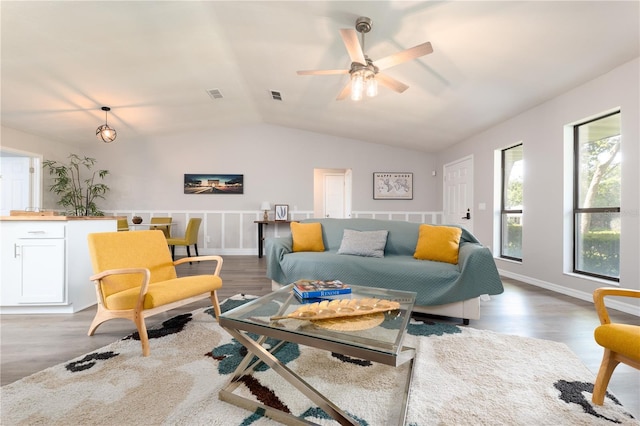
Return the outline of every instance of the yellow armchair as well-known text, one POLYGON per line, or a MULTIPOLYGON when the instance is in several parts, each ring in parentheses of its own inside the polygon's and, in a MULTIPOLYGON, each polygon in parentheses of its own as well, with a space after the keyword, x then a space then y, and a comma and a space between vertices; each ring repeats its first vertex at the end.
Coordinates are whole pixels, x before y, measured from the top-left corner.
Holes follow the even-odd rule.
POLYGON ((177 261, 172 261, 163 232, 159 230, 151 231, 94 233, 88 235, 89 250, 94 273, 90 278, 95 284, 98 303, 96 314, 87 333, 90 337, 103 322, 116 318, 129 319, 135 323, 140 337, 143 355, 148 356, 150 351, 145 318, 206 298, 210 298, 217 319, 221 315, 216 291, 222 287, 220 275, 223 259, 219 256, 204 256, 183 258, 177 261), (175 267, 180 264, 193 261, 215 261, 215 267, 210 275, 187 276, 178 278, 175 267))
POLYGON ((601 323, 594 331, 595 341, 604 348, 604 354, 594 386, 592 397, 592 402, 597 405, 603 405, 604 397, 611 377, 614 370, 620 362, 640 370, 640 326, 628 324, 612 323, 609 316, 604 300, 605 296, 614 296, 640 298, 640 290, 603 287, 595 290, 593 296, 595 307, 601 323))

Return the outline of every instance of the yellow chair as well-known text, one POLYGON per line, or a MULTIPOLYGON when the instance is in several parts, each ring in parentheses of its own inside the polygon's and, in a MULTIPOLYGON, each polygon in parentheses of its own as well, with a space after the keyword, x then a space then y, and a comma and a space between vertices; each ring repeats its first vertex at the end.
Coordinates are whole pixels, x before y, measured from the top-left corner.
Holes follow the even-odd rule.
POLYGON ((190 245, 194 245, 196 256, 198 256, 198 250, 197 246, 198 234, 202 219, 200 218, 191 218, 188 223, 186 229, 185 234, 183 238, 167 238, 166 243, 171 247, 171 251, 172 259, 175 259, 175 246, 186 246, 187 256, 190 257, 190 245))
POLYGON ((601 323, 594 331, 594 337, 597 343, 604 348, 604 353, 592 394, 592 402, 597 405, 603 405, 604 398, 612 373, 620 362, 640 370, 640 326, 628 324, 611 323, 604 301, 604 296, 614 296, 640 298, 640 290, 603 287, 595 290, 593 296, 595 307, 601 323))
MULTIPOLYGON (((153 217, 150 219, 150 223, 154 224, 156 223, 160 224, 165 223, 165 224, 173 222, 171 217, 153 217)), ((154 230, 162 230, 166 238, 170 238, 170 228, 169 224, 164 226, 154 226, 149 229, 154 230)))
POLYGON ((216 290, 222 288, 222 281, 219 275, 223 262, 220 256, 187 257, 173 262, 167 247, 166 239, 160 230, 154 231, 120 232, 93 233, 88 235, 89 251, 92 263, 94 275, 89 278, 95 282, 98 302, 97 312, 87 335, 92 336, 99 325, 106 321, 116 318, 129 319, 135 323, 140 337, 143 355, 148 356, 150 352, 145 318, 163 312, 209 297, 218 318, 220 313, 216 290), (216 265, 211 275, 202 275, 177 277, 175 266, 190 261, 215 261, 216 265))
POLYGON ((120 231, 129 231, 128 221, 126 217, 124 218, 118 218, 117 221, 117 230, 120 231))

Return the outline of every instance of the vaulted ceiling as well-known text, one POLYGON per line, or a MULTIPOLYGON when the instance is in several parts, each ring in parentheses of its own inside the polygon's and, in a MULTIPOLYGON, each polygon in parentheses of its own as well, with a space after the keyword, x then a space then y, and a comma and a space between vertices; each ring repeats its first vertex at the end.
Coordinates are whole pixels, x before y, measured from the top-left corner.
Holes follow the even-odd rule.
POLYGON ((221 126, 266 123, 434 153, 640 56, 639 1, 495 1, 353 1, 172 1, 30 2, 1 1, 1 125, 76 145, 98 143, 94 131, 106 118, 101 106, 112 107, 107 120, 118 132, 117 143, 133 143, 141 139, 153 141, 155 136, 190 131, 213 131, 221 126), (296 70, 349 68, 350 60, 338 30, 352 27, 359 16, 371 17, 374 28, 366 35, 365 53, 375 60, 430 40, 435 52, 385 70, 386 74, 410 86, 402 95, 381 87, 378 96, 358 102, 334 100, 348 81, 348 75, 298 76, 296 70), (214 100, 207 92, 217 88, 224 97, 214 100), (281 92, 282 100, 273 100, 271 91, 281 92))

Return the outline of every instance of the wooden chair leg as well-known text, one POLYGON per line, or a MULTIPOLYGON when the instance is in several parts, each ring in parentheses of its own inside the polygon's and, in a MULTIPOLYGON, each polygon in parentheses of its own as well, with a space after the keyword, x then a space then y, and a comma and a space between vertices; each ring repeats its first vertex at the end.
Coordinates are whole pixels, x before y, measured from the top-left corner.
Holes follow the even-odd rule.
POLYGON ((601 364, 594 386, 592 397, 592 402, 597 405, 603 405, 604 399, 609 382, 613 372, 619 363, 619 361, 615 357, 615 353, 608 349, 605 349, 601 364))
POLYGON ((221 313, 216 291, 212 291, 211 294, 210 298, 213 306, 216 318, 217 321, 221 313))
POLYGON ((139 335, 142 348, 143 357, 149 356, 150 352, 149 342, 148 335, 144 318, 140 313, 136 313, 135 316, 134 321, 136 325, 139 335))
POLYGON ((95 316, 91 324, 88 332, 88 336, 93 336, 97 328, 104 322, 108 320, 113 318, 108 311, 104 309, 100 302, 97 307, 97 311, 95 316))

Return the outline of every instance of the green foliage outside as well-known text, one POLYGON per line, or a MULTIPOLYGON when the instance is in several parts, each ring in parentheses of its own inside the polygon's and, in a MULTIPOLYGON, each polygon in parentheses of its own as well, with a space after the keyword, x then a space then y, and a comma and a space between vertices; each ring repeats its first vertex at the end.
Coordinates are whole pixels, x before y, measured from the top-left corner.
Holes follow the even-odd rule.
POLYGON ((503 243, 503 252, 502 254, 513 258, 522 259, 522 225, 513 223, 508 223, 507 228, 507 232, 506 239, 503 243))
POLYGON ((102 182, 96 182, 96 178, 102 180, 109 174, 109 170, 101 170, 91 171, 97 160, 89 157, 81 157, 75 154, 70 154, 68 163, 49 160, 43 161, 43 167, 49 170, 49 175, 53 176, 53 182, 48 189, 61 197, 57 203, 65 209, 65 214, 72 216, 105 216, 95 203, 97 199, 105 199, 104 195, 111 189, 102 182), (83 173, 87 173, 89 177, 82 177, 83 173))
POLYGON ((583 237, 582 240, 581 260, 580 258, 578 268, 583 271, 613 277, 619 277, 620 273, 619 269, 620 237, 620 233, 612 231, 599 231, 586 233, 583 237))

